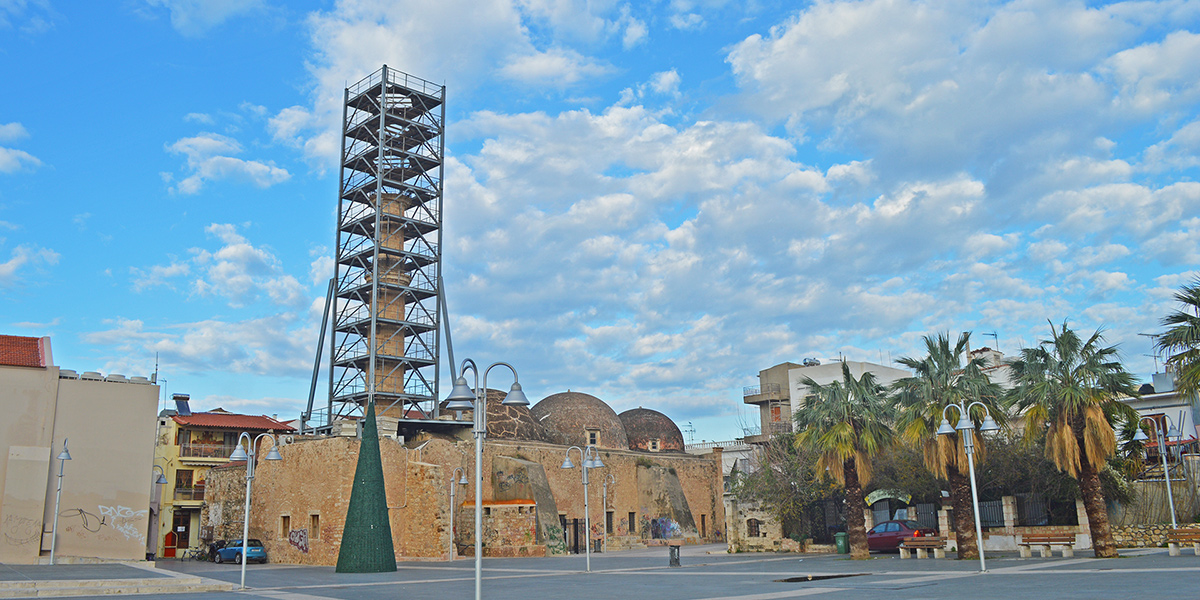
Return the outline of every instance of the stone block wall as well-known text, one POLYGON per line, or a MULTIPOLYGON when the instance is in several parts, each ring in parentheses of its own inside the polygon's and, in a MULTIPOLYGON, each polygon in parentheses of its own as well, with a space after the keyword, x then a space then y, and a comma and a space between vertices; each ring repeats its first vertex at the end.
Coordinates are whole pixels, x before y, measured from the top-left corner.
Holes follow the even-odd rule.
MULTIPOLYGON (((1149 524, 1117 526, 1112 527, 1113 538, 1117 546, 1123 548, 1166 547, 1166 535, 1172 528, 1169 523, 1149 524)), ((1191 523, 1189 524, 1180 524, 1180 528, 1200 529, 1200 524, 1191 523)))
MULTIPOLYGON (((250 536, 262 540, 272 562, 318 565, 336 565, 357 459, 359 440, 344 437, 304 438, 296 436, 296 441, 281 448, 282 461, 261 461, 256 469, 251 501, 250 536)), ((448 559, 451 551, 448 487, 442 485, 444 477, 440 466, 415 461, 417 455, 393 440, 382 437, 380 445, 393 538, 397 560, 428 559, 448 559)), ((202 525, 213 525, 216 538, 230 539, 241 535, 241 512, 244 501, 244 472, 244 467, 212 470, 206 492, 206 508, 202 518, 202 525)))
MULTIPOLYGON (((484 502, 483 531, 483 556, 491 557, 546 556, 546 545, 538 543, 538 523, 536 513, 536 503, 532 500, 501 500, 484 502)), ((474 500, 464 504, 456 517, 457 539, 460 555, 474 556, 474 500)))

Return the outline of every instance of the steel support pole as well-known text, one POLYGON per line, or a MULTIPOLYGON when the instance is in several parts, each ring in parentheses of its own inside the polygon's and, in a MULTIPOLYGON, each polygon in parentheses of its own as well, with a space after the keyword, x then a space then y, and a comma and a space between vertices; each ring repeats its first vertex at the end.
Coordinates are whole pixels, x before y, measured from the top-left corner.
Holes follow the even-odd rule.
POLYGON ((590 556, 591 552, 590 525, 590 518, 588 504, 588 489, 589 485, 588 476, 588 468, 586 464, 586 453, 584 457, 581 461, 582 465, 582 473, 584 493, 585 525, 585 531, 584 535, 585 539, 586 571, 590 573, 590 556))
POLYGON ((245 505, 243 519, 243 527, 241 565, 240 588, 245 589, 245 580, 247 559, 248 541, 248 528, 250 515, 251 497, 251 486, 253 478, 253 469, 254 453, 250 452, 247 461, 246 492, 245 505))
POLYGON ((1168 496, 1168 500, 1173 528, 1178 528, 1173 498, 1172 486, 1166 457, 1167 449, 1164 436, 1162 430, 1156 425, 1156 429, 1158 436, 1159 448, 1163 466, 1168 496))
POLYGON ((54 514, 54 518, 52 528, 52 534, 50 560, 50 566, 55 564, 57 532, 57 528, 59 517, 63 472, 64 459, 60 459, 60 469, 58 475, 57 487, 54 514))
POLYGON ((964 432, 965 438, 966 454, 967 454, 972 495, 976 540, 980 563, 980 572, 986 572, 985 555, 981 527, 980 513, 973 457, 974 452, 973 433, 969 430, 964 432))
MULTIPOLYGON (((475 473, 475 591, 475 600, 481 600, 481 575, 482 565, 481 561, 482 543, 482 470, 483 431, 474 431, 476 456, 475 473)), ((479 399, 477 393, 477 403, 474 411, 477 424, 479 421, 479 414, 486 411, 486 405, 479 399)))

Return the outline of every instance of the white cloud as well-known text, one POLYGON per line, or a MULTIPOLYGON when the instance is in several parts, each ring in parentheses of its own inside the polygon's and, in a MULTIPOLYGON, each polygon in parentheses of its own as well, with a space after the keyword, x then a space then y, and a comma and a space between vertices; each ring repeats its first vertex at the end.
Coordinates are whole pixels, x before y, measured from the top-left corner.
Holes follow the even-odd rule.
POLYGON ((28 132, 20 122, 13 122, 12 123, 0 124, 0 142, 10 142, 26 138, 29 136, 28 132))
POLYGON ((194 248, 192 261, 198 271, 203 271, 203 277, 192 282, 193 289, 201 295, 216 295, 224 297, 235 308, 242 307, 265 297, 274 305, 296 307, 306 303, 305 289, 293 276, 283 273, 278 260, 269 250, 253 245, 230 224, 212 224, 204 230, 224 244, 214 252, 194 248))
POLYGON ((158 355, 163 371, 177 370, 193 374, 201 374, 217 372, 277 377, 281 376, 302 377, 311 372, 311 359, 316 340, 316 328, 304 326, 291 312, 243 321, 226 321, 214 319, 148 329, 142 320, 119 318, 108 321, 109 329, 87 333, 81 336, 85 342, 108 348, 117 353, 107 360, 106 370, 120 372, 143 372, 146 368, 136 365, 130 357, 158 355))
POLYGON ((145 0, 150 6, 166 8, 169 12, 172 25, 178 32, 186 36, 193 37, 202 35, 211 29, 234 17, 262 9, 265 5, 263 0, 145 0))
POLYGON ((215 123, 214 119, 211 115, 204 113, 197 113, 193 112, 185 115, 184 120, 186 122, 193 122, 207 125, 211 125, 215 123))
POLYGON ((40 160, 27 152, 16 149, 0 147, 0 173, 13 173, 38 167, 42 164, 40 160))
POLYGON ((273 162, 248 161, 227 155, 242 153, 242 146, 232 138, 214 133, 202 133, 193 137, 181 139, 168 146, 167 150, 174 154, 183 154, 186 158, 187 176, 170 189, 173 193, 198 194, 206 184, 214 181, 231 180, 250 183, 262 189, 286 181, 292 176, 286 169, 275 166, 273 162))
POLYGON ((652 90, 659 94, 672 95, 678 94, 678 89, 681 78, 675 69, 668 71, 660 72, 653 75, 650 82, 650 86, 652 90))
POLYGON ((593 59, 585 57, 574 50, 559 48, 554 48, 547 51, 512 57, 500 70, 501 75, 522 84, 561 87, 569 86, 583 80, 602 76, 609 72, 611 68, 593 59))
POLYGON ((0 286, 7 287, 13 287, 22 279, 21 270, 36 268, 44 266, 52 266, 58 263, 60 256, 56 251, 32 245, 20 245, 13 248, 7 261, 0 263, 0 286))

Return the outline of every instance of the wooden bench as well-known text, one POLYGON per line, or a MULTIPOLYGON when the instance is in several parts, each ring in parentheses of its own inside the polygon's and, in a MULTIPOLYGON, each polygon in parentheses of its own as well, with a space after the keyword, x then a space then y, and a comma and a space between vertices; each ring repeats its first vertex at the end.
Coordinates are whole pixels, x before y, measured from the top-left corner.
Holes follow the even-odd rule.
POLYGON ((1024 534, 1018 544, 1021 557, 1028 558, 1032 556, 1031 547, 1035 546, 1039 548, 1041 557, 1046 558, 1052 556, 1052 546, 1062 546, 1062 557, 1067 558, 1073 557, 1073 546, 1076 542, 1076 536, 1072 534, 1024 534))
POLYGON ((926 537, 906 537, 898 546, 901 559, 908 559, 909 550, 915 550, 915 555, 917 559, 926 558, 927 554, 927 550, 933 550, 934 554, 934 558, 945 558, 945 538, 936 536, 930 536, 926 537))
POLYGON ((1168 547, 1170 556, 1181 556, 1181 550, 1180 546, 1184 544, 1191 544, 1195 555, 1200 556, 1200 529, 1190 529, 1178 528, 1169 530, 1167 536, 1168 547))

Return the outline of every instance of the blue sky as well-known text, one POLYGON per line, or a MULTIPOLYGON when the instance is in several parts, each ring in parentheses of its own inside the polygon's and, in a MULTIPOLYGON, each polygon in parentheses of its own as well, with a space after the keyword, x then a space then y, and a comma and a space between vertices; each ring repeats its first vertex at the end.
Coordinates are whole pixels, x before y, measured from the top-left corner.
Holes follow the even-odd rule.
POLYGON ((326 279, 331 275, 341 89, 384 64, 448 86, 444 269, 457 356, 514 363, 531 400, 570 388, 595 394, 621 410, 641 404, 695 425, 697 440, 740 436, 742 386, 755 384, 757 371, 782 361, 843 356, 878 362, 919 352, 921 335, 972 329, 976 342, 1011 353, 1048 335, 1047 320, 1106 330, 1133 372, 1147 380, 1155 367, 1149 339, 1175 288, 1197 276, 1200 256, 1200 4, 1193 2, 791 2, 502 0, 283 2, 268 0, 128 0, 112 3, 0 0, 0 266, 0 332, 52 337, 56 362, 65 368, 146 376, 158 355, 165 393, 191 393, 195 406, 295 417, 306 397, 326 279))

